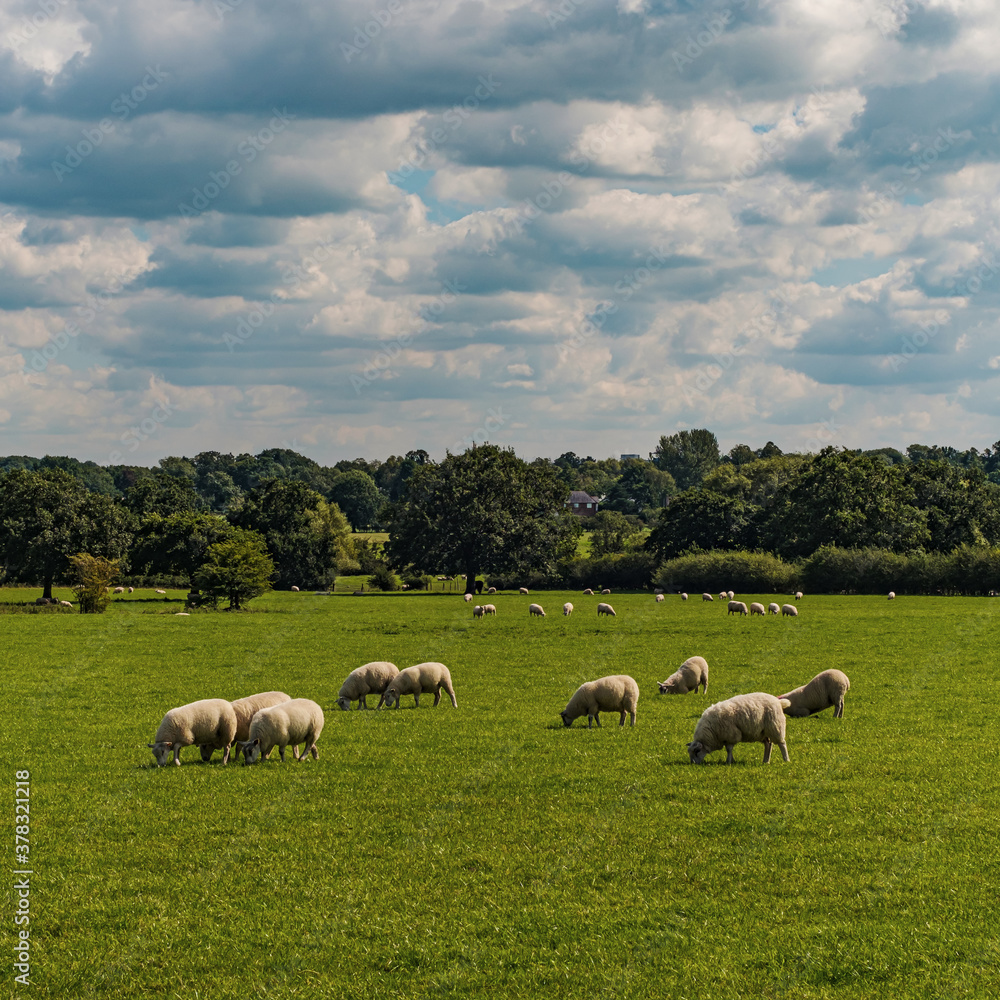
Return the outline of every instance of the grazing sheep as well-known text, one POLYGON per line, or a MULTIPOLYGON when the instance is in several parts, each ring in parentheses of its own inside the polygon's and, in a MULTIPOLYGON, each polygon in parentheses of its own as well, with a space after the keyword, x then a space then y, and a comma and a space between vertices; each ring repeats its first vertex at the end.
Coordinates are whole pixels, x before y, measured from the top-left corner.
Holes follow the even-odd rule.
POLYGON ((425 662, 402 670, 390 683, 383 693, 382 700, 387 707, 399 707, 400 700, 403 695, 412 694, 415 700, 415 706, 419 708, 419 697, 421 693, 434 693, 434 708, 441 700, 442 688, 450 697, 453 707, 458 708, 450 673, 447 667, 437 662, 425 662))
POLYGON ((842 718, 844 711, 844 697, 850 686, 849 677, 839 670, 829 669, 818 674, 806 684, 778 697, 785 715, 798 718, 810 716, 834 706, 834 717, 842 718))
POLYGON ((896 595, 893 591, 889 591, 887 600, 894 600, 896 595))
POLYGON ((572 603, 568 602, 563 605, 563 612, 564 616, 568 616, 572 614, 574 607, 572 603))
POLYGON ((125 588, 122 586, 116 586, 113 591, 114 594, 121 594, 125 592, 125 588))
POLYGON ((754 602, 749 607, 751 617, 756 614, 763 616, 765 615, 765 609, 762 603, 754 602))
POLYGON ((688 599, 688 594, 686 593, 681 593, 681 597, 682 601, 687 601, 688 599))
POLYGON ((604 595, 609 595, 611 594, 611 590, 606 588, 601 590, 601 594, 604 595))
POLYGON ((465 593, 463 596, 463 600, 467 603, 471 602, 473 599, 473 595, 469 593, 465 593))
POLYGON ((603 615, 614 616, 616 617, 616 613, 611 605, 606 603, 599 603, 597 607, 597 615, 599 616, 603 615))
POLYGON ((127 593, 131 594, 133 593, 135 588, 131 586, 130 585, 127 589, 127 593))
POLYGON ((166 594, 166 590, 162 589, 156 589, 155 592, 157 594, 164 595, 166 594))
POLYGON ((613 675, 582 684, 574 694, 561 714, 564 726, 569 727, 576 718, 587 714, 589 729, 595 720, 600 729, 599 712, 620 712, 620 726, 624 726, 626 714, 629 714, 631 727, 635 726, 637 703, 639 696, 639 690, 636 681, 628 675, 613 675))
POLYGON ((729 600, 733 599, 735 595, 733 591, 732 592, 731 590, 727 592, 727 596, 729 600))
POLYGON ((237 718, 231 702, 221 699, 206 699, 168 710, 157 729, 154 742, 146 745, 152 750, 157 765, 164 767, 172 751, 175 765, 180 766, 179 758, 181 747, 195 745, 223 750, 223 765, 228 762, 231 745, 235 737, 237 726, 237 718))
POLYGON ((190 616, 190 613, 184 612, 178 612, 173 614, 175 615, 173 616, 186 616, 184 617, 190 616))
POLYGON ((663 682, 658 682, 659 694, 686 694, 692 691, 697 693, 699 686, 703 684, 703 693, 707 693, 708 671, 708 664, 702 656, 692 656, 682 663, 678 669, 663 682))
POLYGON ((290 588, 291 592, 300 592, 300 588, 297 586, 293 586, 290 588))
POLYGON ((787 616, 796 617, 798 614, 797 607, 789 604, 784 604, 781 610, 782 616, 787 616))
POLYGON ((728 764, 734 763, 733 748, 739 742, 762 742, 764 746, 763 763, 769 763, 772 744, 778 744, 785 762, 789 760, 785 739, 785 719, 780 702, 772 694, 758 693, 739 695, 713 705, 706 709, 697 723, 693 739, 687 746, 691 763, 702 764, 707 754, 726 747, 728 764))
POLYGON ((476 605, 473 609, 473 614, 474 618, 480 618, 484 616, 485 610, 483 606, 476 605))
POLYGON ((748 615, 748 610, 746 605, 744 602, 732 600, 728 604, 728 610, 727 614, 737 613, 743 616, 748 615))
POLYGON ((773 602, 768 605, 768 613, 771 614, 777 615, 781 612, 778 604, 773 602))
POLYGON ((593 596, 594 594, 593 590, 591 589, 585 589, 582 594, 586 595, 593 596))
POLYGON ((71 607, 73 606, 71 602, 64 600, 60 600, 58 605, 65 607, 71 607))
POLYGON ((655 601, 656 603, 660 603, 664 601, 664 595, 662 594, 656 594, 655 597, 655 601))
POLYGON ((520 589, 519 587, 519 594, 522 595, 527 595, 529 594, 529 590, 525 587, 521 587, 520 589))
POLYGON ((712 595, 707 593, 703 593, 702 597, 703 601, 711 602, 715 600, 712 595))
POLYGON ((278 745, 281 762, 285 761, 285 750, 290 744, 295 760, 305 760, 310 751, 315 760, 319 757, 316 743, 323 729, 325 721, 322 708, 312 700, 300 698, 259 710, 253 717, 248 739, 238 744, 243 753, 245 764, 253 764, 262 757, 268 757, 274 746, 278 745), (304 746, 300 755, 298 747, 301 742, 304 746))
POLYGON ((728 592, 724 591, 718 594, 720 600, 727 600, 728 598, 728 592))
POLYGON ((489 595, 494 595, 498 592, 496 587, 489 587, 487 591, 488 596, 489 595))
POLYGON ((795 600, 797 601, 803 598, 803 593, 797 591, 794 595, 795 600))
POLYGON ((496 615, 497 611, 496 606, 492 604, 489 604, 482 606, 485 615, 496 615))
MULTIPOLYGON (((292 700, 286 693, 278 691, 272 691, 257 694, 233 701, 231 704, 236 715, 237 725, 233 743, 236 747, 234 760, 238 761, 242 748, 238 745, 240 741, 246 741, 249 737, 251 722, 253 717, 259 710, 292 700)), ((207 762, 211 760, 215 747, 211 745, 202 745, 200 748, 202 760, 207 762)))
POLYGON ((339 690, 337 701, 338 706, 345 711, 350 710, 352 701, 359 701, 359 710, 368 708, 366 698, 369 693, 382 695, 389 684, 398 674, 399 670, 393 663, 386 661, 372 661, 357 668, 350 673, 339 690))
POLYGON ((533 616, 546 617, 545 613, 541 605, 533 603, 529 606, 529 616, 533 616))

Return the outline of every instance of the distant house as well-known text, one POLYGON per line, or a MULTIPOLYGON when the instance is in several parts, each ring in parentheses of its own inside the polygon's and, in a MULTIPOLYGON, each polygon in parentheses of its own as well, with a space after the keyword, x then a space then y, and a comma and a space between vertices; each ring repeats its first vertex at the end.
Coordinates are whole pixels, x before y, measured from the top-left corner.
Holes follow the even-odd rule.
POLYGON ((640 457, 639 453, 623 453, 619 456, 621 460, 632 459, 639 459, 640 457))
POLYGON ((582 491, 572 491, 566 503, 566 507, 574 514, 583 518, 593 517, 597 512, 599 503, 598 499, 582 491))

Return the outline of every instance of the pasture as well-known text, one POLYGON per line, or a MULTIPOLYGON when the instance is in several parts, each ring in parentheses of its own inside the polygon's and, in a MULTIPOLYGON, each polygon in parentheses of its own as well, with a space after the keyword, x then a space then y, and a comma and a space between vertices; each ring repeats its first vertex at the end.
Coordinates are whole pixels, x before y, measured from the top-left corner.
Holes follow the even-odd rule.
MULTIPOLYGON (((798 619, 728 617, 725 603, 618 593, 609 598, 619 617, 596 619, 597 597, 555 592, 493 597, 498 617, 476 621, 459 596, 274 594, 251 603, 252 613, 174 615, 181 603, 117 600, 105 616, 8 614, 4 627, 2 756, 11 793, 17 769, 31 774, 31 986, 13 994, 37 997, 223 998, 584 997, 760 998, 983 997, 1000 995, 995 909, 998 887, 997 650, 1000 599, 804 597, 798 619), (224 767, 185 748, 181 767, 155 768, 147 745, 166 709, 204 697, 235 698, 275 688, 318 701, 327 712, 317 760, 224 767), (851 676, 845 718, 788 719, 789 763, 762 764, 761 744, 738 744, 732 768, 719 751, 702 768, 689 765, 685 746, 704 707, 734 694, 760 690, 781 694, 833 666, 851 676), (439 659, 451 669, 459 708, 406 698, 400 710, 342 713, 334 702, 345 675, 375 658, 405 665, 439 659), (584 718, 565 730, 558 714, 580 682, 613 673, 630 673, 640 685, 637 727, 619 729, 614 715, 589 732, 584 718), (710 664, 709 695, 658 696, 656 684, 694 653, 710 664), (546 619, 528 619, 529 601, 545 606, 546 619)), ((13 808, 7 809, 4 836, 13 844, 13 808)))

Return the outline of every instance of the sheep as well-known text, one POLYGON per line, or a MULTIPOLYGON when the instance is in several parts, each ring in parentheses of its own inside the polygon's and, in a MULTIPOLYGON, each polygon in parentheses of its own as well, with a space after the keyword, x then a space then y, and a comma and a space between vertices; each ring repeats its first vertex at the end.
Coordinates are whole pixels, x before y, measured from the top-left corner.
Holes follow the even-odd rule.
POLYGON ((297 586, 291 586, 290 591, 293 592, 300 592, 300 588, 297 586))
POLYGON ((114 594, 121 594, 125 592, 125 588, 122 586, 116 586, 113 591, 114 594))
POLYGON ((533 616, 546 617, 545 613, 541 605, 533 603, 529 606, 529 616, 533 616))
POLYGON ((737 613, 743 616, 748 615, 748 610, 746 605, 744 602, 732 600, 728 604, 728 610, 727 614, 737 613))
POLYGON ((130 594, 132 594, 133 593, 135 588, 133 586, 129 586, 126 591, 130 594))
POLYGON ((681 597, 682 601, 686 601, 689 599, 687 593, 681 593, 681 597))
POLYGON ((732 592, 731 590, 727 592, 727 596, 729 600, 733 599, 735 595, 733 591, 732 592))
POLYGON ((782 616, 787 616, 796 617, 798 614, 797 607, 790 604, 784 604, 781 610, 782 616))
POLYGON ((797 591, 794 595, 795 600, 797 601, 803 598, 803 593, 799 591, 797 591))
POLYGON ((604 595, 609 595, 611 594, 611 590, 606 588, 601 590, 601 594, 604 595))
POLYGON ((711 602, 715 600, 712 595, 707 593, 703 593, 702 597, 703 601, 711 602))
POLYGON ((415 707, 419 707, 419 697, 421 693, 434 693, 434 708, 440 703, 442 689, 449 695, 453 707, 457 708, 457 702, 448 668, 443 664, 431 661, 415 665, 402 670, 390 683, 383 693, 382 700, 388 708, 398 708, 402 695, 413 694, 415 701, 415 707))
MULTIPOLYGON (((233 741, 236 746, 234 759, 238 761, 242 748, 238 745, 240 741, 245 741, 249 738, 250 728, 253 716, 260 710, 290 701, 290 696, 280 691, 270 691, 249 696, 230 702, 236 715, 237 725, 233 741)), ((200 748, 202 760, 206 762, 210 761, 215 747, 209 744, 202 744, 200 748)))
POLYGON ((687 744, 690 763, 702 764, 707 754, 725 748, 727 752, 727 764, 733 764, 733 746, 741 742, 762 742, 764 746, 763 764, 769 763, 772 744, 777 743, 784 761, 790 760, 785 740, 786 722, 779 700, 770 694, 758 693, 739 695, 713 705, 706 709, 698 721, 692 741, 687 744))
POLYGON ((584 595, 593 596, 594 594, 593 590, 591 589, 585 589, 583 592, 584 595))
POLYGON ((192 745, 207 746, 223 750, 223 765, 228 762, 230 750, 237 730, 237 718, 231 702, 221 699, 205 699, 171 709, 164 716, 157 730, 154 742, 146 745, 152 750, 157 766, 165 766, 172 750, 175 765, 180 766, 179 756, 182 747, 192 745))
POLYGON ((765 616, 765 609, 762 603, 754 602, 749 607, 751 617, 756 614, 761 616, 765 616))
POLYGON ((599 603, 597 607, 597 614, 599 618, 602 615, 612 616, 616 617, 616 613, 611 605, 606 603, 599 603))
POLYGON ((489 587, 487 591, 488 596, 489 595, 494 595, 498 592, 496 587, 489 587))
POLYGON ((473 609, 473 618, 480 618, 484 616, 485 610, 483 606, 476 605, 473 609))
POLYGON ((496 615, 497 611, 496 606, 492 604, 488 604, 483 606, 483 611, 485 615, 496 615))
POLYGON ((190 616, 190 613, 184 612, 178 612, 173 615, 174 616, 183 616, 187 617, 190 616))
POLYGON ((893 591, 889 591, 887 600, 894 600, 896 595, 893 591))
POLYGON ((728 598, 728 592, 724 591, 723 591, 718 594, 720 600, 727 600, 728 598))
POLYGON ((338 693, 337 704, 343 711, 349 711, 353 701, 359 701, 359 710, 368 708, 366 698, 369 693, 382 695, 389 684, 398 674, 399 670, 393 663, 386 661, 372 661, 352 671, 345 680, 338 693))
POLYGON ((71 602, 64 600, 60 600, 58 605, 65 607, 71 607, 73 606, 71 602))
POLYGON ((773 602, 768 605, 768 613, 771 614, 777 615, 781 612, 778 604, 773 602))
POLYGON ((467 603, 471 602, 473 599, 473 595, 470 593, 465 593, 463 596, 463 600, 467 603))
POLYGON ((256 711, 251 722, 248 739, 238 744, 244 755, 244 764, 254 764, 262 757, 267 758, 275 745, 279 747, 280 760, 284 763, 286 746, 291 745, 294 759, 304 761, 310 752, 317 761, 319 757, 316 743, 323 729, 325 721, 323 711, 319 704, 309 699, 299 698, 256 711), (298 743, 303 743, 303 751, 299 754, 298 743))
POLYGON ((157 594, 164 595, 166 594, 166 590, 162 589, 156 589, 155 592, 157 594))
POLYGON ((569 727, 576 718, 587 714, 589 730, 595 720, 600 729, 599 712, 620 712, 620 727, 624 725, 626 714, 630 716, 630 726, 635 727, 637 703, 639 696, 639 690, 636 681, 628 675, 612 675, 582 684, 573 695, 561 714, 564 726, 569 727))
POLYGON ((574 607, 572 603, 568 602, 563 605, 563 612, 564 616, 568 616, 572 614, 574 607))
POLYGON ((703 684, 703 693, 707 693, 708 671, 708 664, 702 656, 692 656, 682 663, 678 669, 663 682, 658 682, 659 694, 686 694, 692 691, 697 693, 699 686, 703 684))
POLYGON ((660 603, 664 601, 664 595, 662 594, 656 594, 655 597, 655 601, 656 603, 660 603))
POLYGON ((524 587, 520 587, 519 590, 519 595, 527 595, 530 593, 529 592, 528 588, 524 587))
POLYGON ((828 669, 818 674, 806 684, 778 697, 785 715, 798 718, 806 717, 822 711, 830 707, 834 707, 834 717, 842 718, 844 713, 844 697, 850 686, 850 681, 846 674, 836 669, 828 669))

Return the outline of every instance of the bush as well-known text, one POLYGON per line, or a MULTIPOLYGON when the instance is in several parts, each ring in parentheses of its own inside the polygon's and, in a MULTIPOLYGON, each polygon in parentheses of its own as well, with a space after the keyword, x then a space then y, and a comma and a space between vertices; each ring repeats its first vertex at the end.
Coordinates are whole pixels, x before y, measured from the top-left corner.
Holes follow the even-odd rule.
POLYGON ((110 560, 84 553, 72 556, 69 560, 78 578, 78 582, 73 588, 78 600, 81 614, 99 614, 105 612, 112 599, 110 588, 119 576, 119 560, 110 560))
POLYGON ((383 563, 378 563, 369 576, 369 586, 371 589, 389 592, 401 590, 401 585, 399 579, 387 564, 383 563))
POLYGON ((405 571, 402 575, 402 583, 410 590, 429 590, 433 582, 433 577, 427 574, 421 574, 411 571, 405 571))
POLYGON ((568 589, 582 589, 604 587, 615 590, 637 590, 650 588, 659 559, 651 552, 629 552, 621 555, 611 555, 595 558, 571 561, 561 565, 563 585, 568 589))
POLYGON ((730 589, 744 593, 792 593, 801 586, 799 566, 772 554, 760 552, 713 550, 704 552, 689 553, 664 562, 655 576, 657 586, 666 591, 716 592, 723 589, 730 589))
POLYGON ((531 572, 496 574, 489 574, 486 579, 486 587, 495 587, 499 590, 516 590, 523 586, 531 590, 560 589, 562 585, 562 579, 557 573, 540 571, 531 571, 531 572))

